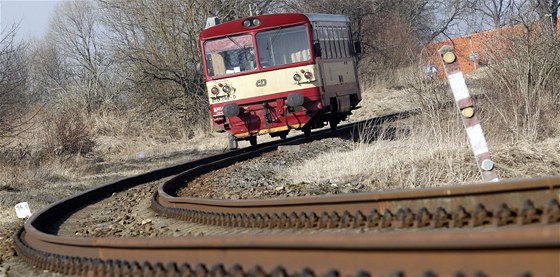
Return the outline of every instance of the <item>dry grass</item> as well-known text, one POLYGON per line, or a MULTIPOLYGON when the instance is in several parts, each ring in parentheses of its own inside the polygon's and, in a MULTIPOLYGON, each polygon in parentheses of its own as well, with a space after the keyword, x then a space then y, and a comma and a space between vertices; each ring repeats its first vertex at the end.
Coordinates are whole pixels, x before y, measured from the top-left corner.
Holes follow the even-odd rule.
MULTIPOLYGON (((0 143, 8 146, 0 150, 0 206, 5 214, 18 201, 36 199, 35 207, 40 207, 74 192, 126 176, 140 173, 184 160, 186 156, 195 156, 208 151, 220 152, 227 148, 227 135, 208 132, 210 128, 204 124, 181 126, 180 113, 143 114, 142 110, 131 108, 126 113, 112 112, 101 112, 93 114, 72 114, 61 119, 57 112, 83 110, 76 102, 68 101, 46 109, 36 118, 28 132, 7 143, 0 143), (56 187, 58 192, 47 199, 39 197, 46 187, 56 187), (15 198, 13 191, 23 192, 15 198)), ((298 172, 290 177, 293 184, 328 181, 335 183, 354 182, 357 178, 370 190, 435 186, 479 181, 480 177, 466 139, 465 131, 454 107, 441 108, 443 103, 452 101, 452 96, 446 84, 425 78, 415 66, 396 70, 387 81, 381 78, 362 83, 363 95, 362 108, 353 113, 352 122, 395 112, 420 108, 423 112, 420 116, 392 125, 385 126, 380 135, 368 126, 362 130, 361 138, 353 146, 351 152, 327 153, 285 172, 298 172)), ((511 99, 504 99, 495 80, 498 68, 491 69, 469 81, 478 92, 487 94, 477 107, 496 165, 502 178, 559 174, 560 156, 560 127, 558 123, 560 102, 544 91, 538 101, 532 101, 530 106, 519 106, 514 87, 510 88, 511 99), (508 115, 521 116, 524 107, 539 107, 537 115, 538 122, 508 121, 508 115), (532 134, 527 137, 521 135, 528 127, 532 134)), ((259 142, 270 140, 269 136, 260 136, 259 142)), ((246 147, 249 142, 241 142, 240 147, 246 147)))
POLYGON ((135 116, 130 114, 120 116, 112 114, 97 115, 86 118, 81 122, 69 122, 67 127, 61 126, 59 121, 52 121, 53 117, 47 116, 46 112, 36 117, 32 128, 7 144, 7 147, 0 149, 0 225, 16 220, 14 209, 14 205, 23 201, 28 201, 33 211, 37 211, 56 201, 81 191, 129 176, 140 174, 148 171, 199 158, 203 155, 221 152, 227 147, 227 141, 223 134, 210 134, 202 129, 199 135, 194 136, 179 132, 180 128, 157 122, 148 125, 137 120, 135 116), (61 151, 64 144, 57 143, 62 136, 68 144, 75 137, 77 142, 90 140, 95 142, 94 146, 86 152, 80 151, 61 151), (88 128, 74 128, 84 126, 88 128))
MULTIPOLYGON (((407 189, 477 182, 481 181, 474 159, 466 141, 461 142, 452 140, 448 143, 437 143, 426 134, 415 133, 408 136, 400 136, 394 140, 380 139, 370 143, 360 142, 356 143, 351 151, 335 153, 326 153, 295 168, 286 170, 286 172, 298 172, 288 176, 293 183, 323 183, 327 182, 339 184, 351 183, 357 180, 366 186, 366 190, 407 189)), ((560 174, 560 138, 552 138, 545 141, 533 144, 523 143, 512 145, 505 144, 491 145, 491 150, 501 179, 555 175, 560 174)))
POLYGON ((362 130, 361 136, 350 151, 335 153, 326 153, 312 160, 307 161, 301 166, 299 171, 292 169, 285 172, 299 172, 289 177, 296 183, 301 182, 310 183, 314 182, 351 183, 358 180, 365 185, 367 190, 392 189, 402 189, 435 186, 450 183, 463 183, 475 179, 477 175, 476 166, 470 161, 474 159, 466 147, 466 141, 459 137, 450 138, 447 143, 436 143, 428 130, 411 127, 418 126, 419 120, 409 120, 407 124, 398 126, 396 132, 394 127, 386 126, 379 135, 374 137, 371 127, 367 127, 362 130))
MULTIPOLYGON (((287 177, 294 183, 352 183, 358 180, 370 190, 399 189, 414 188, 478 182, 481 180, 473 155, 469 147, 464 129, 454 106, 441 108, 441 104, 453 100, 450 90, 445 84, 429 81, 413 75, 414 80, 407 82, 410 86, 398 91, 387 89, 384 84, 371 85, 371 89, 365 91, 363 95, 362 109, 355 113, 351 120, 358 120, 394 111, 421 108, 422 114, 415 118, 384 127, 380 135, 374 139, 371 126, 366 126, 361 132, 363 137, 354 144, 351 151, 334 153, 326 153, 285 172, 296 172, 287 177)), ((498 106, 499 102, 490 102, 495 95, 490 94, 477 103, 480 119, 501 179, 555 175, 560 174, 560 132, 557 119, 558 111, 549 111, 538 124, 548 131, 538 136, 532 136, 512 141, 511 128, 503 128, 502 114, 507 114, 508 106, 498 106)), ((475 85, 477 93, 488 93, 482 85, 489 81, 485 75, 479 75, 468 82, 475 85)))

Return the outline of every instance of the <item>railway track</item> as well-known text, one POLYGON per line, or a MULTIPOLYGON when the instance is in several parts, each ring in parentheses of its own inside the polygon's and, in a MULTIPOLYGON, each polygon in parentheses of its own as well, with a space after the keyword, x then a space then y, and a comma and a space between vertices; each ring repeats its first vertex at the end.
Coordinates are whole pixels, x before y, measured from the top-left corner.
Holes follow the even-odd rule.
MULTIPOLYGON (((197 176, 244 159, 248 159, 276 149, 280 143, 297 143, 358 130, 360 123, 342 127, 334 134, 328 131, 315 133, 310 139, 297 137, 281 142, 271 142, 257 147, 239 150, 121 180, 58 202, 33 216, 15 236, 15 245, 20 256, 37 267, 72 275, 107 276, 223 276, 228 275, 251 276, 546 276, 560 276, 560 177, 431 189, 316 197, 232 201, 175 197, 176 191, 197 176), (254 234, 227 236, 136 238, 62 237, 57 235, 60 225, 73 214, 120 191, 172 175, 177 175, 160 186, 152 199, 152 208, 161 214, 200 224, 264 230, 260 235, 254 234), (274 235, 266 234, 268 229, 298 230, 274 235)), ((402 115, 397 114, 376 119, 375 124, 397 119, 402 115)))

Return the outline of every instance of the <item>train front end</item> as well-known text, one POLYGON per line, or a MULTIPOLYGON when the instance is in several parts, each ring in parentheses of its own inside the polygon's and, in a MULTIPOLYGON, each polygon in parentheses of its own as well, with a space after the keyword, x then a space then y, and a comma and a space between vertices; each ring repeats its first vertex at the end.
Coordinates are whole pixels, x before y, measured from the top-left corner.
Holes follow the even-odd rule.
POLYGON ((211 115, 215 129, 220 132, 227 132, 236 140, 249 140, 252 144, 256 144, 256 136, 264 134, 284 137, 292 129, 305 129, 310 120, 323 109, 323 103, 321 99, 319 70, 315 63, 309 22, 304 15, 292 14, 290 15, 267 15, 232 21, 206 29, 200 35, 200 42, 203 55, 203 64, 211 115))

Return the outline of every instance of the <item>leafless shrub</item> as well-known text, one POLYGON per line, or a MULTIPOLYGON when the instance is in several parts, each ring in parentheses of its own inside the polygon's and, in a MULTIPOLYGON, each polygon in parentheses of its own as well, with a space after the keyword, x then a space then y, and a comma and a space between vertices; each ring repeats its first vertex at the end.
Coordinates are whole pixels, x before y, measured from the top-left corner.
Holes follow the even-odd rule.
POLYGON ((420 123, 424 132, 433 139, 434 143, 443 143, 454 141, 463 141, 462 126, 460 119, 457 115, 453 95, 447 83, 436 76, 431 77, 426 75, 425 70, 421 65, 417 66, 411 66, 409 70, 401 82, 412 92, 411 96, 420 109, 420 123))
POLYGON ((77 110, 64 110, 51 114, 45 121, 47 128, 46 135, 47 151, 59 157, 63 157, 75 155, 86 155, 92 152, 95 144, 90 131, 91 127, 87 123, 83 116, 77 110))
POLYGON ((485 111, 490 123, 495 122, 497 129, 506 132, 498 132, 504 140, 512 142, 541 140, 550 136, 558 131, 558 121, 560 102, 560 93, 558 89, 560 85, 560 42, 557 37, 551 35, 540 23, 522 24, 508 33, 487 42, 492 46, 486 47, 485 55, 489 57, 490 65, 487 73, 487 77, 482 80, 486 93, 489 106, 485 111))
POLYGON ((0 146, 10 143, 5 139, 10 139, 27 128, 28 119, 25 115, 26 108, 30 101, 30 97, 26 94, 27 74, 25 59, 23 56, 24 48, 22 44, 18 44, 15 40, 16 28, 14 27, 0 33, 0 146))
POLYGON ((170 120, 175 119, 181 120, 170 122, 172 126, 180 126, 192 131, 199 129, 200 123, 207 127, 207 101, 202 77, 194 70, 200 59, 198 43, 198 34, 205 25, 206 17, 214 15, 224 18, 230 18, 239 4, 234 1, 184 1, 180 0, 164 1, 141 0, 132 2, 120 1, 97 1, 103 12, 105 26, 111 37, 110 45, 112 56, 121 69, 115 73, 128 81, 124 96, 127 101, 124 105, 135 103, 131 108, 142 107, 144 120, 148 121, 154 118, 170 120))

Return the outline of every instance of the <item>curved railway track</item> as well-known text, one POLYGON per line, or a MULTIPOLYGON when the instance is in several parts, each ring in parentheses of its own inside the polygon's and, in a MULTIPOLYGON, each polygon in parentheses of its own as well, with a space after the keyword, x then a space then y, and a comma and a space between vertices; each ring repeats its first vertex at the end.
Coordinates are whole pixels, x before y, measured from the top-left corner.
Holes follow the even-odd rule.
MULTIPOLYGON (((282 143, 298 143, 357 130, 361 122, 342 127, 334 134, 328 131, 318 132, 308 139, 299 137, 231 152, 121 180, 60 201, 33 216, 15 236, 15 245, 20 256, 37 267, 67 274, 95 276, 223 276, 228 275, 251 276, 481 276, 560 276, 560 177, 420 190, 261 200, 218 200, 175 197, 175 192, 195 177, 215 169, 274 150, 282 143), (118 238, 61 237, 56 234, 59 226, 74 213, 115 193, 172 175, 177 175, 159 187, 152 199, 152 208, 161 214, 201 224, 248 228, 300 230, 294 233, 200 237, 118 238)), ((403 114, 396 114, 376 119, 374 124, 397 119, 403 114)))

